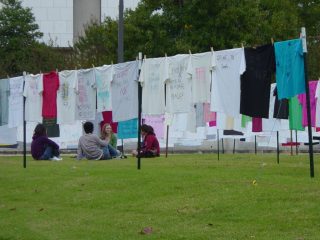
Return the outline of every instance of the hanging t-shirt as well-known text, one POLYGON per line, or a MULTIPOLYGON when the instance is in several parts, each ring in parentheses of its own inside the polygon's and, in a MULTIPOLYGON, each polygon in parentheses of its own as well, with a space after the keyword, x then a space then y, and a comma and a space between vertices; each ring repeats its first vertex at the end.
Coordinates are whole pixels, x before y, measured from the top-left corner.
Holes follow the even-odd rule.
POLYGON ((302 106, 299 101, 297 97, 297 96, 294 97, 289 99, 289 124, 290 130, 295 130, 304 131, 304 128, 302 124, 302 106))
POLYGON ((132 62, 121 63, 114 65, 114 75, 111 84, 112 93, 111 97, 112 101, 112 111, 113 121, 117 122, 129 120, 138 117, 138 82, 137 84, 138 76, 138 61, 130 61, 132 62))
POLYGON ((248 116, 260 118, 268 118, 269 110, 269 105, 270 89, 272 73, 275 72, 275 61, 274 48, 272 44, 267 44, 269 45, 260 46, 256 48, 245 48, 246 70, 241 77, 241 94, 240 109, 240 113, 248 116))
POLYGON ((281 42, 277 42, 274 44, 275 48, 276 64, 276 79, 278 91, 278 98, 280 99, 293 97, 298 94, 305 93, 305 82, 304 67, 303 48, 301 39, 290 40, 281 42))
POLYGON ((23 86, 24 80, 23 76, 19 76, 19 77, 10 78, 9 83, 10 88, 9 103, 8 124, 8 128, 12 128, 24 125, 23 124, 23 86))
POLYGON ((252 117, 244 115, 242 115, 241 120, 241 126, 242 128, 246 128, 248 123, 251 122, 252 122, 252 117))
POLYGON ((252 132, 262 132, 262 118, 257 118, 253 117, 252 120, 252 132))
POLYGON ((320 127, 320 84, 317 84, 316 93, 316 119, 315 118, 316 122, 316 127, 320 127))
POLYGON ((212 121, 216 121, 216 114, 215 112, 211 112, 210 109, 210 103, 204 103, 203 109, 204 115, 203 113, 204 117, 204 120, 206 123, 212 121))
POLYGON ((274 92, 275 99, 274 106, 274 110, 273 117, 279 119, 288 119, 289 113, 288 101, 287 99, 283 99, 279 100, 278 98, 278 94, 277 87, 275 87, 274 92))
POLYGON ((276 88, 276 84, 274 82, 272 85, 271 83, 270 96, 269 113, 269 117, 268 119, 264 118, 262 119, 262 123, 263 131, 266 132, 275 132, 281 130, 287 130, 289 129, 288 120, 282 120, 272 117, 274 116, 274 112, 275 100, 276 98, 274 94, 276 88))
POLYGON ((46 118, 56 118, 57 116, 57 91, 59 88, 59 78, 58 73, 53 71, 53 72, 43 74, 43 99, 42 112, 42 116, 46 118))
POLYGON ((168 61, 166 57, 160 58, 144 59, 142 67, 139 78, 139 82, 141 82, 142 88, 142 113, 150 115, 157 115, 164 114, 165 110, 165 82, 169 79, 168 66, 168 61))
MULTIPOLYGON (((311 119, 311 126, 314 127, 315 127, 316 109, 316 92, 318 81, 309 81, 309 85, 310 101, 311 119)), ((299 102, 302 104, 302 123, 304 127, 308 126, 307 107, 306 96, 305 92, 304 94, 299 94, 298 97, 299 102)))
POLYGON ((211 72, 213 68, 216 64, 216 59, 215 54, 212 50, 212 52, 208 52, 195 54, 192 54, 191 60, 192 70, 192 102, 195 103, 209 103, 210 101, 211 74, 211 72))
POLYGON ((59 72, 59 87, 57 95, 57 123, 60 124, 72 124, 76 121, 75 117, 76 107, 76 93, 78 88, 77 87, 78 80, 77 79, 77 71, 73 70, 69 71, 70 70, 64 70, 66 71, 59 72))
POLYGON ((206 122, 204 120, 204 107, 203 103, 197 103, 193 106, 195 107, 196 119, 196 127, 202 127, 206 126, 206 122))
POLYGON ((113 65, 103 65, 105 66, 95 68, 95 74, 97 89, 97 112, 110 111, 111 111, 112 107, 111 106, 111 83, 113 75, 113 65))
POLYGON ((31 74, 25 77, 25 83, 23 95, 24 96, 26 97, 25 106, 25 117, 26 121, 42 123, 42 94, 41 94, 43 90, 43 74, 39 74, 35 75, 31 74))
POLYGON ((109 123, 111 126, 113 133, 117 133, 118 126, 118 122, 113 122, 112 119, 112 111, 104 111, 106 112, 102 112, 102 115, 103 119, 101 123, 101 129, 105 123, 109 123))
POLYGON ((1 79, 0 82, 0 126, 8 124, 8 117, 9 105, 8 100, 10 88, 9 90, 9 79, 1 79))
POLYGON ((138 137, 138 119, 137 118, 133 119, 124 121, 118 122, 118 133, 117 135, 119 139, 123 139, 136 138, 138 137))
POLYGON ((143 115, 143 123, 148 125, 152 126, 156 135, 158 139, 163 139, 164 137, 164 115, 160 115, 156 116, 145 115, 144 117, 143 115))
POLYGON ((217 63, 212 73, 212 80, 211 103, 211 111, 222 112, 232 117, 238 117, 240 112, 240 75, 244 73, 246 66, 245 57, 243 48, 232 49, 219 51, 216 52, 216 59, 217 63))
POLYGON ((191 65, 191 56, 184 54, 179 54, 179 55, 168 57, 169 69, 169 79, 167 83, 166 104, 166 111, 170 113, 185 113, 190 111, 191 99, 191 76, 192 72, 191 65))
POLYGON ((77 87, 78 85, 78 90, 76 100, 77 104, 76 111, 76 119, 79 120, 95 120, 96 112, 96 92, 95 77, 94 70, 92 69, 89 69, 85 70, 79 70, 77 73, 78 80, 77 87))

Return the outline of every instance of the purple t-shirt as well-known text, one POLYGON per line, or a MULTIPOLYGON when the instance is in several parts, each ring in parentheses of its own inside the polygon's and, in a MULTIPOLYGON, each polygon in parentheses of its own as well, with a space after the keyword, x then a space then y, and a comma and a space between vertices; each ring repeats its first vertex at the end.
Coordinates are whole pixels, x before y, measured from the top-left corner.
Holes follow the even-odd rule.
MULTIPOLYGON (((315 127, 316 108, 316 98, 315 93, 316 95, 316 90, 318 81, 309 81, 310 102, 311 112, 311 126, 314 127, 315 127)), ((308 126, 307 111, 306 94, 304 93, 305 94, 300 94, 298 95, 298 99, 302 106, 302 115, 303 113, 302 119, 302 123, 304 127, 308 126)))
POLYGON ((252 120, 252 132, 262 132, 262 118, 257 118, 253 117, 252 120))

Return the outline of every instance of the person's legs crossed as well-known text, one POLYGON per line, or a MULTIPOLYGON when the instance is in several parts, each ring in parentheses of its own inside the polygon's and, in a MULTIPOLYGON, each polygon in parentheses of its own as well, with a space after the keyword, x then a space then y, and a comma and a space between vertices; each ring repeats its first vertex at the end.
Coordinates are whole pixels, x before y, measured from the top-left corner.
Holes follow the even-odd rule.
POLYGON ((121 155, 121 153, 116 149, 109 144, 108 145, 109 152, 111 157, 116 157, 121 155))

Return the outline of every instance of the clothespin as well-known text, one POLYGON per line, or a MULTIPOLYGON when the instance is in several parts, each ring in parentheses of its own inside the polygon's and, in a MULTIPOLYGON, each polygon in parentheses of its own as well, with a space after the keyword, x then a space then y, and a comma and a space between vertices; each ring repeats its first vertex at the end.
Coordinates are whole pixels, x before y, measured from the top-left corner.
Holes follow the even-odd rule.
POLYGON ((274 39, 272 37, 271 40, 272 46, 274 43, 274 39))
POLYGON ((113 65, 113 60, 111 60, 111 65, 113 65))
POLYGON ((144 61, 147 57, 146 54, 145 56, 144 54, 144 61))
POLYGON ((191 50, 189 50, 189 54, 192 55, 191 50))
POLYGON ((9 75, 7 75, 7 78, 10 79, 9 75))
POLYGON ((241 47, 244 48, 244 45, 242 41, 241 43, 241 47))
POLYGON ((213 49, 213 47, 210 47, 211 52, 215 51, 213 49))
POLYGON ((94 64, 92 64, 92 68, 95 68, 94 64))
POLYGON ((58 73, 58 68, 56 68, 56 73, 58 73))
POLYGON ((167 53, 165 53, 165 57, 167 57, 167 53))

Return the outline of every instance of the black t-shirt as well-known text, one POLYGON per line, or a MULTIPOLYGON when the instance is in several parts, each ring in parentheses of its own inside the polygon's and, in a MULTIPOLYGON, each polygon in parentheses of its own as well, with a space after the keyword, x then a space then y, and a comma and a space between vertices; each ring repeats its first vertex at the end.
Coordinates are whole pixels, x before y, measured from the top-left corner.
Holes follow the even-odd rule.
POLYGON ((288 101, 287 99, 283 99, 279 100, 278 97, 277 91, 277 87, 275 87, 273 95, 275 96, 274 111, 273 118, 280 119, 288 119, 289 113, 289 106, 288 101))
POLYGON ((274 47, 272 44, 268 44, 254 48, 245 48, 246 67, 246 71, 241 77, 241 90, 240 109, 240 113, 251 117, 268 118, 269 112, 270 88, 272 75, 275 71, 275 56, 274 47))

